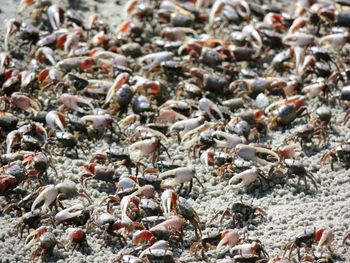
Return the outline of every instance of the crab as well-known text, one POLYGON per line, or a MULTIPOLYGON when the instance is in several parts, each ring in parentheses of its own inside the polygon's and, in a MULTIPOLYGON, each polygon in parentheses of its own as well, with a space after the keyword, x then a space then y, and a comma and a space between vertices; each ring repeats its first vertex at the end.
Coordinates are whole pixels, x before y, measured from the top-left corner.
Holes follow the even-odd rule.
POLYGON ((288 250, 289 252, 288 258, 290 259, 293 251, 296 249, 297 250, 298 262, 301 258, 300 251, 302 247, 306 250, 312 249, 312 244, 318 243, 318 247, 326 246, 328 250, 332 253, 331 244, 334 238, 334 233, 330 228, 326 227, 321 227, 319 228, 307 229, 297 234, 293 240, 287 243, 284 249, 284 253, 283 258, 288 250))
POLYGON ((234 258, 234 262, 265 262, 269 257, 268 253, 263 245, 260 240, 256 240, 246 239, 244 243, 240 244, 237 245, 232 248, 231 251, 234 255, 233 260, 234 258))
POLYGON ((331 169, 334 170, 334 164, 335 162, 342 163, 344 164, 346 169, 350 169, 350 143, 346 142, 344 142, 331 150, 325 153, 320 160, 321 164, 323 164, 329 161, 331 165, 331 169))
POLYGON ((202 235, 202 231, 200 225, 200 221, 199 217, 197 213, 189 202, 184 198, 180 196, 177 201, 177 207, 178 213, 182 216, 187 220, 189 220, 192 225, 195 229, 195 233, 197 238, 200 238, 202 235))
POLYGON ((162 144, 160 138, 156 137, 151 137, 151 138, 138 141, 134 143, 129 146, 129 151, 135 153, 135 155, 141 156, 145 156, 151 155, 152 157, 152 164, 154 165, 158 159, 160 154, 160 149, 163 148, 170 160, 171 158, 166 147, 162 144))
POLYGON ((42 219, 44 219, 48 218, 48 215, 41 215, 41 213, 40 209, 36 209, 33 211, 31 211, 24 214, 22 216, 20 219, 20 221, 15 227, 17 234, 18 235, 22 238, 25 227, 27 227, 28 234, 30 233, 30 229, 38 226, 42 219))
POLYGON ((146 168, 146 165, 143 163, 142 162, 131 159, 130 155, 121 152, 115 149, 110 149, 107 153, 108 158, 112 161, 115 162, 119 162, 120 165, 124 165, 127 168, 129 173, 132 174, 132 168, 136 168, 135 169, 136 176, 137 176, 141 167, 146 168))
POLYGON ((88 247, 87 239, 86 238, 86 234, 84 230, 80 228, 68 228, 67 231, 67 239, 68 243, 72 245, 72 250, 74 250, 78 247, 84 251, 85 248, 88 247))
POLYGON ((204 234, 199 242, 193 242, 190 248, 190 255, 194 254, 195 258, 196 256, 197 258, 198 250, 200 250, 202 258, 204 258, 204 251, 211 249, 216 247, 216 250, 219 250, 225 247, 227 247, 231 248, 237 244, 241 241, 241 238, 238 229, 235 229, 231 230, 224 230, 220 232, 215 230, 213 231, 209 231, 205 236, 204 234))
POLYGON ((158 240, 179 240, 183 244, 183 234, 184 222, 185 222, 184 218, 177 216, 171 216, 171 217, 147 230, 143 230, 137 231, 133 234, 133 243, 137 245, 143 243, 152 244, 158 240))
POLYGON ((220 215, 221 215, 220 222, 221 224, 225 216, 230 216, 232 217, 233 225, 234 228, 238 226, 242 227, 246 224, 253 221, 258 218, 261 220, 265 220, 266 218, 266 212, 262 209, 259 207, 257 207, 243 203, 242 200, 240 202, 236 202, 231 205, 231 208, 226 208, 228 209, 218 211, 215 215, 210 221, 211 222, 215 219, 220 215))
POLYGON ((57 176, 57 172, 54 166, 53 165, 51 158, 42 152, 35 152, 31 153, 25 154, 22 163, 25 167, 27 177, 26 181, 33 177, 37 177, 40 183, 42 184, 42 177, 45 176, 46 178, 48 168, 51 167, 57 176))
POLYGON ((34 261, 37 256, 42 255, 51 255, 56 245, 60 248, 64 248, 64 245, 56 239, 55 235, 51 232, 50 232, 48 228, 44 226, 41 226, 30 234, 26 239, 25 244, 26 242, 26 246, 29 246, 39 241, 39 245, 37 249, 32 253, 31 259, 34 261))
POLYGON ((275 166, 272 166, 269 172, 269 175, 272 176, 277 173, 281 173, 285 175, 285 180, 291 179, 296 177, 298 179, 297 184, 298 188, 300 185, 300 181, 303 180, 305 189, 306 189, 307 191, 308 187, 307 179, 309 179, 317 191, 318 189, 318 184, 317 180, 312 173, 306 170, 306 169, 300 161, 293 159, 284 159, 284 160, 275 166))
POLYGON ((272 130, 276 129, 279 126, 284 126, 289 125, 297 118, 308 116, 307 109, 303 104, 305 99, 303 96, 297 96, 278 101, 271 104, 265 110, 265 112, 269 112, 269 111, 277 106, 283 105, 270 115, 270 120, 268 126, 269 129, 272 130))
POLYGON ((319 143, 322 141, 325 141, 326 138, 324 129, 322 126, 318 126, 310 124, 306 124, 301 126, 297 127, 293 134, 286 139, 286 141, 292 141, 299 142, 301 147, 305 146, 305 144, 309 143, 313 143, 312 139, 314 138, 318 139, 319 143))
POLYGON ((84 146, 83 148, 83 146, 74 135, 68 132, 56 132, 54 137, 50 137, 47 144, 56 145, 59 147, 65 149, 61 152, 67 154, 68 149, 74 149, 76 156, 76 158, 79 158, 78 152, 78 148, 82 151, 85 156, 84 146))
POLYGON ((80 178, 80 181, 82 185, 86 188, 86 182, 89 180, 96 179, 94 180, 104 181, 112 184, 115 185, 117 178, 114 177, 116 171, 115 170, 114 165, 110 163, 108 164, 102 163, 102 164, 97 161, 94 160, 97 158, 92 158, 88 163, 84 164, 84 169, 87 173, 82 174, 80 178))

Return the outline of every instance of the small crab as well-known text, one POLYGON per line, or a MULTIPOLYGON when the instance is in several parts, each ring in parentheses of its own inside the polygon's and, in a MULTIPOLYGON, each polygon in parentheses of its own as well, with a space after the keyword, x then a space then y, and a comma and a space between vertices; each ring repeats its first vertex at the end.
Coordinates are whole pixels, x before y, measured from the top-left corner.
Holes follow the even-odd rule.
POLYGON ((87 240, 86 238, 86 234, 84 230, 80 228, 68 228, 67 231, 67 239, 70 245, 71 243, 72 247, 73 245, 72 250, 75 250, 77 247, 78 245, 84 252, 84 248, 88 246, 87 240))
POLYGON ((22 163, 25 167, 27 177, 26 181, 33 177, 37 177, 38 178, 40 183, 42 183, 42 177, 45 176, 44 179, 47 175, 47 171, 49 167, 51 167, 57 176, 57 172, 54 166, 53 165, 51 158, 42 152, 35 152, 31 153, 25 154, 22 163))
POLYGON ((316 179, 312 173, 306 170, 306 169, 300 161, 293 159, 285 159, 276 166, 272 166, 269 172, 270 176, 275 174, 277 173, 281 173, 285 175, 286 180, 291 179, 296 177, 298 180, 297 185, 299 188, 300 184, 301 179, 302 180, 304 181, 304 185, 306 190, 308 189, 307 179, 309 179, 314 186, 317 191, 318 189, 318 184, 316 179), (285 168, 286 169, 288 170, 284 172, 285 168))
POLYGON ((262 209, 259 207, 254 207, 254 206, 243 203, 242 200, 240 202, 236 202, 231 205, 231 208, 227 208, 226 210, 222 210, 218 211, 214 217, 210 220, 212 221, 215 219, 221 214, 220 222, 221 224, 225 216, 231 216, 232 218, 233 223, 233 227, 237 227, 238 226, 242 227, 246 224, 253 221, 258 218, 261 220, 265 220, 266 218, 266 212, 262 209))
POLYGON ((70 149, 74 149, 75 151, 76 156, 78 159, 78 148, 85 154, 83 146, 74 135, 68 132, 56 132, 55 137, 50 137, 48 141, 49 144, 57 145, 58 147, 63 148, 64 153, 67 154, 67 151, 70 149))
POLYGON ((86 188, 86 182, 93 179, 106 182, 111 183, 114 185, 117 180, 118 179, 114 177, 115 173, 115 169, 113 164, 100 164, 96 162, 92 159, 89 163, 84 164, 84 169, 87 173, 82 174, 80 180, 81 184, 86 188))
POLYGON ((293 134, 286 139, 287 141, 291 141, 300 142, 301 147, 308 143, 313 143, 312 139, 314 138, 318 139, 319 143, 326 140, 325 132, 322 126, 317 126, 309 124, 306 124, 301 126, 297 127, 293 134))
POLYGON ((350 143, 344 142, 331 150, 325 153, 320 160, 321 164, 323 164, 329 161, 330 160, 331 165, 331 169, 334 170, 334 164, 335 162, 342 163, 344 164, 346 169, 350 169, 350 143))
POLYGON ((180 196, 177 201, 177 207, 178 213, 182 216, 187 220, 189 220, 192 225, 195 229, 195 233, 197 238, 201 237, 202 235, 202 233, 200 225, 200 221, 199 217, 197 213, 192 206, 188 201, 188 200, 180 196))
POLYGON ((36 209, 33 211, 31 211, 24 214, 22 216, 20 219, 20 222, 16 225, 15 229, 16 228, 17 235, 19 235, 21 239, 22 238, 25 227, 27 227, 28 233, 29 234, 31 228, 39 227, 38 226, 39 224, 42 219, 48 218, 48 216, 46 215, 41 215, 41 213, 40 209, 36 209))

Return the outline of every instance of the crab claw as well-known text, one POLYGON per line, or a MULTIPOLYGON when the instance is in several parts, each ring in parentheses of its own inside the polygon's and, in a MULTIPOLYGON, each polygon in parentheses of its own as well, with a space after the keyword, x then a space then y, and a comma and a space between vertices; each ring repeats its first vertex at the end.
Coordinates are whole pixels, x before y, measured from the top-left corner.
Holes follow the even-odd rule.
POLYGON ((178 195, 174 190, 168 189, 164 191, 161 196, 161 201, 163 208, 164 214, 170 214, 172 210, 174 213, 176 209, 176 204, 178 199, 178 195))
POLYGON ((11 19, 6 22, 5 28, 6 32, 5 30, 4 45, 4 49, 6 53, 8 50, 8 43, 10 36, 14 34, 17 30, 18 31, 21 25, 21 21, 17 20, 13 18, 14 19, 11 19))
POLYGON ((63 222, 72 218, 75 218, 81 215, 84 208, 81 204, 77 204, 70 207, 59 212, 55 215, 55 221, 60 222, 58 223, 63 222))
POLYGON ((57 5, 58 4, 52 4, 47 10, 47 15, 49 19, 52 29, 55 30, 59 29, 64 18, 64 10, 57 5))
POLYGON ((35 113, 39 111, 40 111, 41 107, 40 102, 37 100, 33 98, 28 97, 26 94, 18 92, 16 92, 11 95, 12 103, 17 107, 24 111, 29 112, 35 113))
POLYGON ((122 215, 122 219, 125 215, 127 218, 127 210, 130 204, 130 203, 134 203, 138 208, 140 202, 140 198, 136 196, 134 195, 136 194, 129 194, 131 195, 124 196, 120 202, 120 207, 122 215))
POLYGON ((48 185, 44 187, 39 190, 43 189, 36 199, 34 201, 31 208, 32 213, 41 202, 45 202, 44 203, 42 207, 42 210, 46 211, 49 207, 49 206, 53 204, 56 199, 58 195, 58 191, 55 187, 54 185, 48 185))
POLYGON ((25 11, 29 6, 33 5, 34 1, 35 0, 21 0, 19 7, 19 11, 17 12, 21 13, 25 11))
POLYGON ((133 236, 132 240, 133 244, 137 245, 145 242, 148 243, 153 243, 155 239, 155 238, 152 232, 148 230, 137 230, 133 235, 133 236))
POLYGON ((79 103, 83 104, 87 106, 92 110, 94 109, 94 107, 88 99, 84 97, 76 95, 72 95, 67 93, 65 93, 61 95, 60 99, 66 108, 75 110, 76 111, 80 113, 89 113, 78 105, 79 103))
POLYGON ((120 74, 119 74, 116 78, 112 86, 110 87, 106 96, 105 103, 106 106, 111 100, 115 94, 116 90, 117 90, 124 84, 129 80, 129 74, 125 72, 120 74))
POLYGON ((331 245, 334 239, 334 234, 333 230, 327 227, 323 227, 315 231, 315 240, 318 241, 318 245, 317 245, 319 248, 325 246, 326 246, 328 250, 332 253, 331 245))
POLYGON ((57 127, 63 132, 65 132, 66 122, 63 114, 59 112, 55 111, 50 111, 46 116, 45 118, 47 126, 51 129, 55 129, 55 127, 57 127))
POLYGON ((276 163, 280 162, 280 158, 278 154, 273 151, 266 148, 254 146, 252 145, 238 144, 235 148, 236 154, 240 157, 248 161, 253 161, 260 164, 265 165, 270 163, 266 161, 258 157, 257 158, 257 153, 262 153, 266 154, 271 155, 276 158, 276 163))
POLYGON ((217 114, 220 118, 220 119, 224 119, 222 113, 216 104, 212 101, 206 98, 203 98, 199 100, 198 105, 199 110, 205 112, 209 115, 210 118, 215 120, 217 119, 213 114, 213 113, 217 114))
POLYGON ((230 185, 239 180, 242 180, 237 184, 233 185, 233 188, 237 189, 248 186, 257 180, 259 175, 259 169, 255 167, 252 168, 247 170, 246 170, 238 174, 237 174, 230 179, 229 182, 230 185))
POLYGON ((221 239, 218 245, 217 246, 217 251, 221 249, 221 248, 225 246, 229 246, 230 248, 234 246, 240 241, 239 231, 238 229, 234 229, 232 230, 227 230, 222 232, 221 235, 221 239))
POLYGON ((193 179, 197 180, 201 187, 204 187, 200 181, 195 175, 195 170, 187 167, 179 167, 159 174, 159 178, 164 179, 162 178, 173 177, 173 179, 163 183, 163 186, 167 187, 168 186, 172 187, 183 183, 192 181, 193 179))
POLYGON ((7 136, 6 137, 6 152, 7 154, 11 153, 14 144, 15 144, 19 143, 21 139, 21 134, 18 130, 14 130, 14 131, 9 132, 7 136))
POLYGON ((242 144, 246 142, 245 138, 240 137, 240 136, 234 134, 230 134, 225 132, 219 131, 215 131, 212 135, 212 137, 216 137, 216 136, 225 138, 223 139, 225 140, 219 140, 215 138, 214 139, 215 142, 217 147, 229 148, 231 149, 235 148, 238 144, 242 144))
POLYGON ((26 247, 32 246, 31 245, 39 240, 40 235, 41 235, 47 232, 48 230, 46 226, 42 226, 32 232, 28 235, 25 241, 26 247))
POLYGON ((146 249, 140 254, 139 258, 143 258, 146 254, 150 252, 154 255, 164 255, 168 252, 169 252, 171 256, 172 254, 170 250, 168 250, 169 246, 169 242, 164 240, 160 240, 156 242, 153 245, 146 249))
POLYGON ((150 128, 146 126, 138 126, 135 130, 134 136, 142 135, 142 133, 146 133, 146 136, 144 137, 148 137, 147 134, 150 134, 152 136, 159 137, 165 141, 166 143, 168 140, 168 138, 162 133, 154 129, 150 128))
POLYGON ((195 128, 190 130, 184 134, 181 140, 181 142, 183 142, 189 137, 194 134, 198 134, 209 129, 214 127, 215 125, 214 123, 210 122, 206 122, 201 125, 195 128))
POLYGON ((56 64, 55 54, 53 50, 51 48, 47 47, 40 47, 35 53, 35 57, 38 62, 42 64, 47 64, 47 62, 53 66, 57 65, 56 64))

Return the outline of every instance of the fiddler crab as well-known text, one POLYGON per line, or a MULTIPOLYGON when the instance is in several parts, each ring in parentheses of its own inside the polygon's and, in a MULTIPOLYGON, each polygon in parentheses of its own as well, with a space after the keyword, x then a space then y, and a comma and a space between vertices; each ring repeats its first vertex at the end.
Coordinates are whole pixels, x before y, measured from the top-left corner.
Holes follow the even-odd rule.
POLYGON ((275 166, 270 167, 269 175, 272 176, 281 173, 285 175, 285 179, 288 180, 293 178, 297 178, 297 184, 298 188, 300 185, 300 181, 303 180, 305 189, 307 190, 308 188, 307 179, 309 179, 317 191, 318 189, 318 184, 317 180, 312 173, 307 170, 306 169, 301 162, 295 159, 285 159, 275 166))
POLYGON ((87 199, 90 204, 92 202, 91 197, 83 190, 77 188, 76 184, 70 181, 66 181, 55 185, 48 185, 40 187, 34 192, 28 195, 25 199, 32 198, 33 196, 37 196, 33 203, 31 207, 31 211, 34 211, 38 206, 42 205, 41 210, 46 213, 48 209, 55 206, 57 211, 58 204, 61 207, 63 207, 61 200, 72 198, 77 196, 81 196, 87 199))
POLYGON ((196 258, 198 255, 198 251, 202 252, 201 253, 202 258, 204 258, 204 252, 210 249, 214 248, 218 251, 224 248, 231 248, 238 244, 242 239, 242 238, 239 233, 239 229, 233 229, 231 230, 225 230, 221 231, 221 232, 216 230, 212 231, 207 231, 207 233, 206 234, 202 236, 201 240, 192 244, 190 248, 190 254, 195 256, 196 258))
POLYGON ((287 243, 284 249, 284 256, 289 250, 288 258, 290 259, 293 251, 296 249, 297 251, 298 260, 300 261, 301 257, 300 251, 303 247, 306 250, 312 249, 313 244, 317 243, 318 248, 325 247, 329 250, 328 251, 332 253, 331 244, 334 239, 334 235, 333 230, 327 227, 322 227, 318 228, 308 229, 297 234, 293 240, 287 243))
POLYGON ((32 254, 31 259, 34 261, 37 256, 42 255, 50 255, 52 254, 55 247, 57 244, 57 247, 65 249, 64 245, 56 239, 55 235, 46 227, 42 226, 40 227, 34 231, 27 237, 25 242, 27 247, 28 247, 37 242, 39 242, 39 246, 38 247, 32 254))
POLYGON ((346 169, 350 169, 350 143, 346 142, 345 142, 335 147, 331 150, 325 153, 320 160, 321 164, 323 164, 330 161, 332 171, 333 169, 334 171, 334 164, 335 162, 344 164, 346 169))
POLYGON ((231 205, 231 207, 226 209, 227 210, 222 210, 218 211, 214 217, 212 218, 210 222, 211 222, 215 219, 221 214, 220 222, 221 224, 225 216, 229 216, 232 217, 233 225, 233 227, 242 226, 258 218, 261 220, 265 220, 266 218, 266 212, 262 209, 259 207, 254 207, 254 206, 243 203, 242 200, 240 202, 236 202, 231 205))

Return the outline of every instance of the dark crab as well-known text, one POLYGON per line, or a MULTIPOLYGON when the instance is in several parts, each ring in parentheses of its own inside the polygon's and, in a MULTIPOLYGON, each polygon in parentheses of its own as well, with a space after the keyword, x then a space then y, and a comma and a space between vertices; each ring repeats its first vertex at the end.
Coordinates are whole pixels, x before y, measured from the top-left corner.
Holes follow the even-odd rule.
POLYGON ((248 204, 243 203, 242 200, 240 202, 236 202, 231 205, 231 208, 227 208, 226 210, 222 210, 218 211, 214 217, 210 220, 212 221, 218 217, 220 215, 221 215, 220 222, 221 224, 225 216, 231 216, 232 218, 233 223, 232 228, 238 227, 242 227, 249 223, 253 222, 257 219, 264 220, 266 219, 266 212, 262 209, 260 207, 256 207, 248 204))
POLYGON ((303 180, 305 189, 307 191, 308 187, 307 179, 309 179, 317 191, 318 189, 318 183, 316 179, 312 173, 307 170, 306 169, 300 161, 293 159, 285 159, 277 165, 276 166, 272 166, 269 172, 269 175, 272 176, 277 175, 275 174, 281 173, 284 175, 286 180, 288 180, 296 177, 297 179, 297 186, 300 187, 300 181, 303 180))

